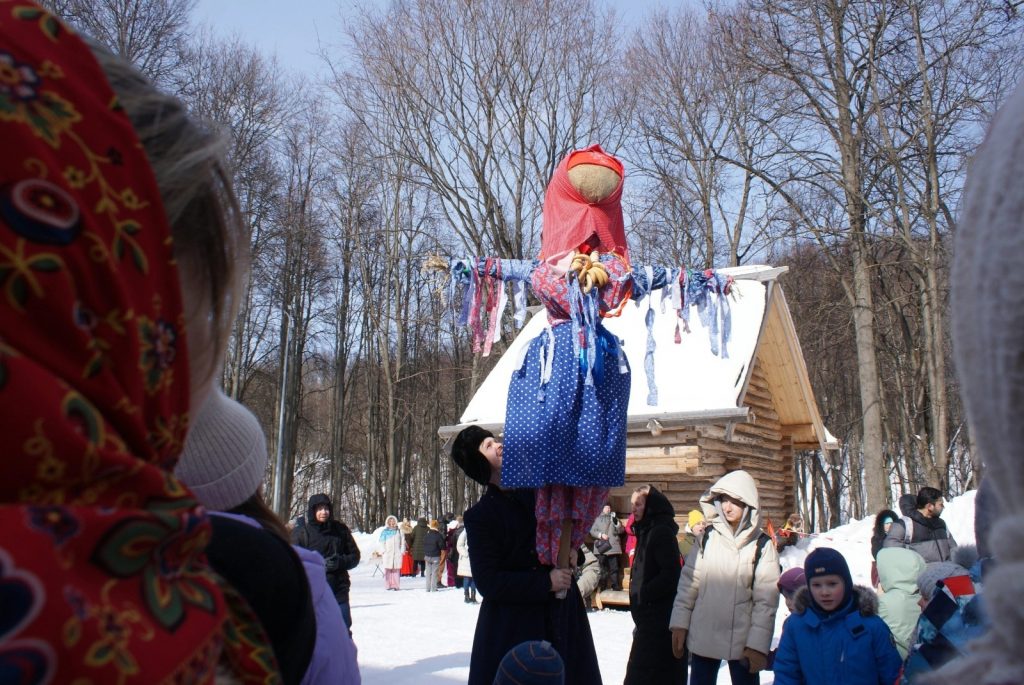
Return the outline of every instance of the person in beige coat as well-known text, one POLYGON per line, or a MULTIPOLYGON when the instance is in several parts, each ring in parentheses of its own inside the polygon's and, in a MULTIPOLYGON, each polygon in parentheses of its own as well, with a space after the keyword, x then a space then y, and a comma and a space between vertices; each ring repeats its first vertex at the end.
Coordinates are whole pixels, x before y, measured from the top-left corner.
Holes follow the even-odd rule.
POLYGON ((389 515, 386 519, 384 528, 380 534, 376 554, 380 558, 384 573, 387 590, 400 590, 400 573, 402 565, 402 559, 406 549, 405 539, 399 528, 398 519, 393 515, 389 515))
POLYGON ((457 575, 463 578, 464 599, 465 603, 477 604, 477 588, 472 576, 471 560, 469 554, 468 539, 465 528, 463 528, 459 534, 457 539, 456 546, 458 552, 457 575))
POLYGON ((758 492, 753 478, 746 471, 734 471, 720 478, 700 500, 708 526, 702 542, 690 550, 681 573, 669 625, 672 631, 673 650, 679 658, 687 647, 692 655, 689 685, 711 685, 716 682, 721 660, 727 660, 733 685, 759 683, 759 672, 765 668, 773 634, 779 595, 777 584, 780 568, 777 552, 769 537, 762 532, 758 492))

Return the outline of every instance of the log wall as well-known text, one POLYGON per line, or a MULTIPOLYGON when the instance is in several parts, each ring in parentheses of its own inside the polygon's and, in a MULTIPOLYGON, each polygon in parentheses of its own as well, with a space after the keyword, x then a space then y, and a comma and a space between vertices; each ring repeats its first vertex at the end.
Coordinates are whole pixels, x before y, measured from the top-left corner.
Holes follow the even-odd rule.
POLYGON ((779 528, 793 510, 795 499, 794 472, 794 453, 791 437, 783 434, 771 391, 759 364, 755 364, 744 403, 751 411, 750 422, 734 424, 731 435, 726 424, 707 424, 667 430, 656 436, 645 430, 629 433, 627 445, 626 486, 612 491, 612 507, 625 517, 630 510, 629 496, 637 485, 650 483, 666 494, 675 508, 681 527, 689 510, 699 508, 699 497, 720 477, 733 470, 743 469, 751 473, 758 485, 762 515, 770 518, 779 528))

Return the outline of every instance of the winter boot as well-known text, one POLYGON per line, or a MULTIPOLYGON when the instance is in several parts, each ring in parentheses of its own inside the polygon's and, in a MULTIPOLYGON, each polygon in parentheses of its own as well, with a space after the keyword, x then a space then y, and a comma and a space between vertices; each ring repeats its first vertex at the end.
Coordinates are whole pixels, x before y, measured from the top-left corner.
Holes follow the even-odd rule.
POLYGON ((464 602, 466 603, 470 603, 470 595, 469 588, 467 587, 465 588, 464 589, 464 602))
POLYGON ((470 596, 469 603, 476 604, 477 602, 477 595, 475 586, 470 592, 470 596))

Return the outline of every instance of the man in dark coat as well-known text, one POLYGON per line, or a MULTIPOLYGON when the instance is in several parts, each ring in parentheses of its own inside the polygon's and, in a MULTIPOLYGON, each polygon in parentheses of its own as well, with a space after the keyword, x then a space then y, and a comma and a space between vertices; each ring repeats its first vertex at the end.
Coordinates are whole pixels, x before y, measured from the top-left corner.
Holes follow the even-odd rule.
POLYGON ((903 517, 893 522, 883 542, 883 548, 892 547, 904 547, 920 554, 928 563, 944 561, 949 561, 957 545, 940 516, 944 508, 944 500, 940 490, 930 487, 924 487, 917 493, 916 508, 903 517))
POLYGON ((427 518, 421 516, 417 521, 417 525, 413 528, 411 549, 411 553, 414 563, 413 576, 415 576, 418 569, 420 577, 425 577, 424 541, 428 528, 427 518))
POLYGON ((667 498, 654 487, 646 485, 636 489, 632 496, 634 523, 633 528, 637 541, 629 588, 630 609, 635 625, 624 685, 680 685, 687 680, 686 655, 678 659, 673 655, 669 621, 680 575, 681 563, 677 541, 678 526, 674 520, 674 508, 667 498))
POLYGON ((439 583, 440 562, 444 549, 444 538, 438 529, 440 523, 436 520, 432 520, 423 541, 423 552, 426 569, 426 591, 431 592, 436 591, 439 583))
POLYGON ((352 621, 349 600, 349 592, 351 584, 348 571, 356 567, 360 560, 360 552, 349 528, 343 523, 333 518, 333 507, 327 494, 314 494, 308 501, 306 524, 293 530, 292 535, 292 543, 317 552, 324 558, 327 581, 339 605, 344 620, 351 633, 352 621))
POLYGON ((471 479, 488 486, 485 494, 464 516, 473 576, 484 598, 478 616, 470 664, 469 685, 492 685, 501 660, 510 649, 525 641, 546 640, 552 644, 566 665, 565 685, 594 685, 602 682, 588 619, 571 570, 539 565, 535 547, 536 523, 534 512, 534 493, 533 489, 505 490, 500 487, 501 445, 490 432, 473 425, 458 434, 452 449, 453 459, 471 479), (557 600, 555 592, 567 590, 566 598, 557 600))
POLYGON ((462 587, 462 578, 457 575, 458 562, 459 556, 457 545, 458 538, 464 527, 462 517, 458 516, 451 519, 445 532, 446 538, 446 557, 447 585, 450 587, 462 587))
POLYGON ((601 513, 597 517, 590 528, 590 534, 596 541, 603 540, 607 542, 609 546, 604 552, 595 547, 595 553, 598 557, 601 568, 601 578, 598 584, 601 590, 609 588, 616 591, 622 591, 621 581, 619 575, 619 558, 622 552, 621 536, 625 529, 623 525, 611 508, 610 504, 605 504, 601 513))

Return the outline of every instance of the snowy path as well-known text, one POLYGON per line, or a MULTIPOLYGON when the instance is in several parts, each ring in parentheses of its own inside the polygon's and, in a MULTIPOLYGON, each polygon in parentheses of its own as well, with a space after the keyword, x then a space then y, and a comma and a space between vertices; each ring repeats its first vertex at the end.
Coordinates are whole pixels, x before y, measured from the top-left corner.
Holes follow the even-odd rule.
MULTIPOLYGON (((467 682, 470 655, 479 605, 464 604, 462 591, 454 588, 431 593, 425 592, 425 580, 421 578, 402 578, 400 592, 386 592, 380 573, 373 577, 374 563, 370 560, 353 571, 350 599, 353 617, 353 635, 359 651, 360 671, 364 685, 448 685, 467 682)), ((614 685, 623 681, 632 637, 633 622, 628 611, 606 609, 588 614, 594 638, 604 683, 614 685)), ((727 669, 721 669, 719 683, 729 684, 727 669)), ((762 674, 761 684, 772 683, 771 674, 762 674)))

